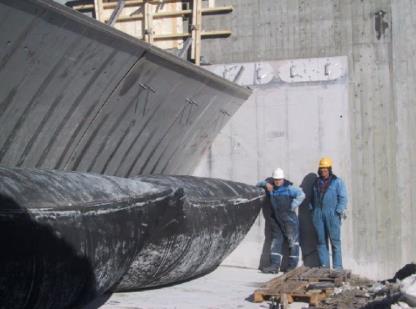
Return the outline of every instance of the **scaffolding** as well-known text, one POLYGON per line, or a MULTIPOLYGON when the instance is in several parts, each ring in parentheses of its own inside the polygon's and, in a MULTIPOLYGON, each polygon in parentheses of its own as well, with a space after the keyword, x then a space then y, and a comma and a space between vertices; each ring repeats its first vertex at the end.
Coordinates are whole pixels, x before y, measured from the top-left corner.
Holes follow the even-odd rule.
POLYGON ((215 0, 99 0, 91 0, 89 1, 71 1, 66 4, 78 11, 85 12, 89 12, 98 20, 137 38, 164 49, 174 49, 178 51, 178 55, 190 58, 195 64, 200 65, 201 55, 201 40, 207 38, 223 38, 231 35, 231 30, 218 30, 204 31, 202 25, 203 16, 230 13, 234 10, 232 6, 215 6, 215 0), (191 48, 191 50, 188 57, 188 49, 191 48))

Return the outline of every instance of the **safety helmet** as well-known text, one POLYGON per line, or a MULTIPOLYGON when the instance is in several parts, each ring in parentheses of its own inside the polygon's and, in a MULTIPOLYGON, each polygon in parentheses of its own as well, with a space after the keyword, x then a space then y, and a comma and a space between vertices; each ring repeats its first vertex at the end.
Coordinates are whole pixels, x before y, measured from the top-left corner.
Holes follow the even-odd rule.
POLYGON ((322 157, 320 161, 319 162, 319 168, 328 168, 332 167, 332 159, 329 157, 322 157))
POLYGON ((273 171, 272 178, 275 179, 284 179, 284 173, 283 169, 279 168, 277 168, 277 169, 273 171))

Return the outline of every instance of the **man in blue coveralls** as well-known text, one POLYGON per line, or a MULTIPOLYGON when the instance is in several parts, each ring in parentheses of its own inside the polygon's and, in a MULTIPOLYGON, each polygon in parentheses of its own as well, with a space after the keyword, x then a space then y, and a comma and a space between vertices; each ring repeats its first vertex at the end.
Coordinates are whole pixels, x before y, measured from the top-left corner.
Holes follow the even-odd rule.
POLYGON ((301 204, 305 197, 305 195, 301 188, 295 186, 284 177, 284 172, 281 168, 277 168, 273 173, 272 177, 258 183, 257 186, 264 188, 269 195, 272 207, 271 232, 272 233, 271 252, 271 262, 270 266, 263 268, 261 272, 268 273, 278 273, 280 270, 283 254, 282 250, 284 239, 287 240, 289 248, 289 256, 288 271, 297 267, 299 256, 299 224, 296 212, 296 208, 301 204))
POLYGON ((323 157, 319 163, 318 177, 313 187, 313 194, 311 200, 311 205, 309 206, 312 211, 312 217, 318 240, 317 248, 320 261, 322 267, 330 267, 328 239, 331 243, 332 255, 332 265, 334 269, 342 269, 341 236, 341 221, 346 218, 345 212, 347 204, 347 193, 343 180, 332 173, 332 160, 328 157, 323 157))

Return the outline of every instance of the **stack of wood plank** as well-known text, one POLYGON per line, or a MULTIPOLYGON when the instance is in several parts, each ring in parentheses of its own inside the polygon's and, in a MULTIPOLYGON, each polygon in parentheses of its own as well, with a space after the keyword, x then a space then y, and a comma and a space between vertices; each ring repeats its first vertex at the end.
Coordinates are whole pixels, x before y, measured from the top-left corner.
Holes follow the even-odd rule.
POLYGON ((347 270, 333 270, 326 268, 312 268, 301 266, 281 276, 275 278, 267 282, 259 289, 254 292, 254 302, 261 302, 269 299, 274 302, 280 302, 284 308, 290 303, 297 301, 307 302, 311 305, 316 306, 321 301, 329 296, 333 293, 335 287, 340 286, 349 279, 351 275, 351 271, 347 270))

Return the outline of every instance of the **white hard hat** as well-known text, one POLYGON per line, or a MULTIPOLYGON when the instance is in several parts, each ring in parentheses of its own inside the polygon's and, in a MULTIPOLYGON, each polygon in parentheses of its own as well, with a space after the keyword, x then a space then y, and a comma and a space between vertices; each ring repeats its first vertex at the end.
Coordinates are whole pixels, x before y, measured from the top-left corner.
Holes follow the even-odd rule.
POLYGON ((272 177, 274 179, 284 179, 285 175, 284 177, 284 173, 283 169, 279 168, 278 168, 273 172, 272 177))

